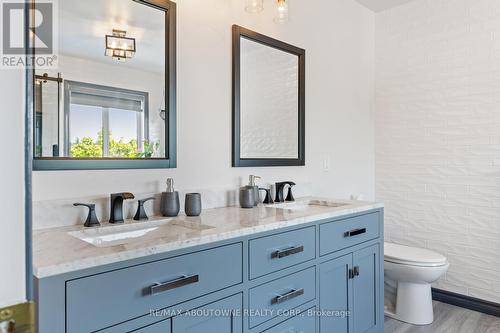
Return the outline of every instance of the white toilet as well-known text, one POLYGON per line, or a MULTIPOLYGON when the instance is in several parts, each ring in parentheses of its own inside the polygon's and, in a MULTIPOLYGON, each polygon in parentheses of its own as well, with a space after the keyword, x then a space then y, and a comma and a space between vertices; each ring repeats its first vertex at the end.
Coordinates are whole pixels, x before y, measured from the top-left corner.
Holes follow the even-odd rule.
POLYGON ((431 284, 438 279, 447 271, 449 264, 444 256, 438 253, 425 249, 400 245, 392 243, 384 243, 385 303, 385 314, 390 317, 408 323, 418 325, 425 325, 433 323, 433 313, 431 289, 431 284))

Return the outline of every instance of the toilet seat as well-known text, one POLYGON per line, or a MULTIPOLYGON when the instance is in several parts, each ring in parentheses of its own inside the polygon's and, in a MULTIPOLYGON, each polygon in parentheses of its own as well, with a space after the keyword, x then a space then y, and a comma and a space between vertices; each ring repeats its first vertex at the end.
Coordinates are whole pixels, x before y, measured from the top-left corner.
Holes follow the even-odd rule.
POLYGON ((384 261, 403 265, 425 267, 436 267, 448 265, 446 257, 438 253, 425 249, 407 246, 391 243, 384 243, 384 261))

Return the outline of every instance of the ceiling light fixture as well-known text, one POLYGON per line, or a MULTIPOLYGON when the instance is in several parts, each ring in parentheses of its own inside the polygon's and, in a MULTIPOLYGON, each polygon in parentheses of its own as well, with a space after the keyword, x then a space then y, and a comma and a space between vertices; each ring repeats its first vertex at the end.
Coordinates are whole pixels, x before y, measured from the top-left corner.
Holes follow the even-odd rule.
POLYGON ((136 43, 135 38, 126 37, 126 31, 114 29, 112 31, 112 35, 105 35, 105 42, 106 48, 105 55, 111 57, 116 60, 123 60, 134 57, 136 50, 136 43))
POLYGON ((281 24, 288 22, 289 18, 288 0, 277 0, 277 11, 276 15, 274 19, 275 22, 281 24))
POLYGON ((264 10, 263 1, 264 0, 246 0, 245 11, 246 11, 250 13, 259 13, 263 11, 264 10))

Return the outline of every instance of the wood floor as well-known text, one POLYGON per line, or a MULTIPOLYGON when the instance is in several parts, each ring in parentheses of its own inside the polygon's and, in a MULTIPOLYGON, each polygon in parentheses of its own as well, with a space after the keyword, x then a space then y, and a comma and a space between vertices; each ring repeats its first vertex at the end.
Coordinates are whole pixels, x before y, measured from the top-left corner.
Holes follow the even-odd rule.
POLYGON ((385 320, 385 333, 500 333, 500 317, 491 316, 439 302, 434 302, 434 320, 433 324, 426 326, 415 326, 400 322, 396 320, 386 317, 385 320))

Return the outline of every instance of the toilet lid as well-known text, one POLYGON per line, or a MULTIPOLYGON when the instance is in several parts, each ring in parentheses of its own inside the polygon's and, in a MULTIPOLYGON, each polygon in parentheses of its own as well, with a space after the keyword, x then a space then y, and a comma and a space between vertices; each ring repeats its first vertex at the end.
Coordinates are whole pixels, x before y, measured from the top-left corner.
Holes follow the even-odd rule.
POLYGON ((392 262, 412 265, 426 266, 424 265, 433 266, 445 265, 447 261, 446 257, 438 253, 425 249, 407 246, 391 243, 384 243, 384 260, 392 262))

